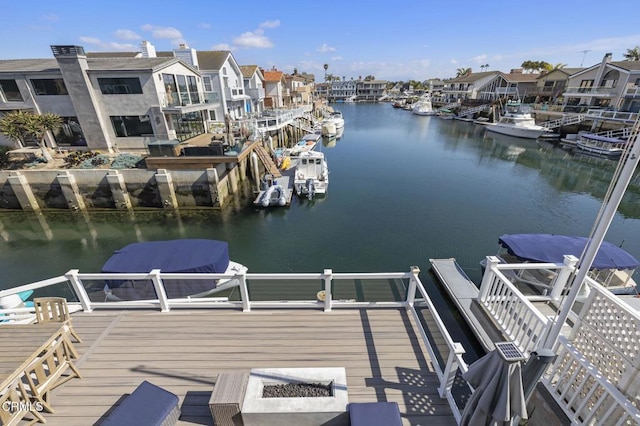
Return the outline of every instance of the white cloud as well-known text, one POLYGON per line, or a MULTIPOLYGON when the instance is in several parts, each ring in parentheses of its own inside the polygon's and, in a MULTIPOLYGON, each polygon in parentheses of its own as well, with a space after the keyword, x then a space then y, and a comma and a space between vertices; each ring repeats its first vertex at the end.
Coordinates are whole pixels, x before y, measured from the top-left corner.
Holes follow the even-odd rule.
POLYGON ((221 43, 211 46, 212 51, 213 50, 232 50, 232 46, 228 44, 224 43, 221 43))
POLYGON ((50 14, 46 14, 41 17, 42 20, 50 22, 58 22, 60 19, 58 15, 51 13, 50 14))
POLYGON ((331 57, 331 60, 334 61, 340 61, 344 58, 341 56, 334 56, 336 57, 331 57))
POLYGON ((280 26, 280 21, 278 20, 270 20, 264 22, 259 25, 259 28, 266 28, 271 29, 276 28, 280 26))
POLYGON ((483 63, 483 64, 487 61, 488 55, 484 54, 480 55, 478 55, 470 59, 471 62, 479 63, 483 63))
POLYGON ((149 24, 144 24, 141 28, 146 31, 151 31, 153 38, 164 39, 168 39, 173 40, 182 39, 183 37, 182 33, 178 29, 171 27, 166 27, 156 26, 149 24))
POLYGON ((237 37, 233 39, 234 44, 239 47, 250 48, 268 48, 273 47, 273 43, 264 35, 262 30, 259 29, 253 32, 246 32, 237 37))
POLYGON ((458 64, 458 61, 456 59, 452 59, 450 60, 451 64, 456 65, 458 64))
POLYGON ((105 42, 97 38, 84 36, 79 37, 79 40, 86 44, 93 45, 93 48, 98 50, 105 51, 138 51, 138 46, 128 43, 105 42))
POLYGON ((326 44, 323 44, 319 47, 318 47, 317 51, 321 53, 332 52, 337 50, 335 48, 330 46, 325 43, 326 44))
POLYGON ((199 27, 203 29, 209 29, 211 28, 211 24, 202 22, 203 23, 198 24, 199 27))
POLYGON ((117 38, 124 40, 140 40, 142 37, 133 31, 131 30, 123 29, 119 29, 114 32, 114 36, 117 38))

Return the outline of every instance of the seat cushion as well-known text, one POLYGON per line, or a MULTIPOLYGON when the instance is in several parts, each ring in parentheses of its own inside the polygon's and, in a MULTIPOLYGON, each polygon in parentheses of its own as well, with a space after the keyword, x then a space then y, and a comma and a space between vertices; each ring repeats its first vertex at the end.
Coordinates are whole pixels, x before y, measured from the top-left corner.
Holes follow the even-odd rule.
POLYGON ((171 415, 173 411, 177 408, 179 400, 176 395, 146 381, 144 381, 101 423, 104 426, 125 426, 162 425, 165 419, 171 415))
POLYGON ((374 402, 372 403, 353 403, 349 404, 350 425, 355 426, 401 426, 402 422, 397 402, 374 402))

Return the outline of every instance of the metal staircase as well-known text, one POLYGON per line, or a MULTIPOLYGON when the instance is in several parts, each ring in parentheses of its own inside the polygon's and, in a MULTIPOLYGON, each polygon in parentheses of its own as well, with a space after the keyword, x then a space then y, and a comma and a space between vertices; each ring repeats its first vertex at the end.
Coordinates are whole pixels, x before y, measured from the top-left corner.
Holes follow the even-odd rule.
POLYGON ((269 154, 261 144, 257 143, 254 147, 254 152, 255 152, 267 171, 269 173, 275 178, 283 177, 280 171, 274 162, 269 154))
POLYGON ((539 125, 549 129, 553 129, 558 128, 562 126, 576 124, 580 123, 584 121, 587 115, 581 114, 576 114, 574 115, 566 115, 561 118, 554 120, 547 121, 539 123, 539 125))
POLYGON ((479 112, 483 111, 490 108, 492 106, 489 104, 485 104, 481 105, 463 110, 458 113, 458 117, 467 117, 476 113, 479 112))

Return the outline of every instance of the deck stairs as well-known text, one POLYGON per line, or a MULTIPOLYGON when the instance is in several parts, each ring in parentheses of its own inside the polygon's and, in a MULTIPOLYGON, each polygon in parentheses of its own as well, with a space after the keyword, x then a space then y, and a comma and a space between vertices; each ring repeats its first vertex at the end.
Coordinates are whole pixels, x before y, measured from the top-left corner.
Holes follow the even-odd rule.
POLYGON ((490 108, 492 106, 489 104, 484 104, 482 105, 481 105, 463 110, 458 113, 458 117, 468 117, 474 114, 485 110, 490 108))
POLYGON ((584 114, 574 114, 570 115, 565 115, 561 118, 553 120, 542 122, 538 124, 549 129, 553 129, 561 127, 561 126, 577 124, 583 122, 587 116, 584 114))
POLYGON ((460 106, 458 102, 453 102, 451 103, 450 103, 440 107, 438 107, 438 111, 442 110, 443 109, 447 109, 451 110, 452 109, 457 108, 460 106))
POLYGON ((276 178, 282 177, 280 171, 274 162, 269 154, 262 145, 258 143, 254 147, 254 151, 257 155, 260 160, 263 164, 268 173, 272 174, 276 178))

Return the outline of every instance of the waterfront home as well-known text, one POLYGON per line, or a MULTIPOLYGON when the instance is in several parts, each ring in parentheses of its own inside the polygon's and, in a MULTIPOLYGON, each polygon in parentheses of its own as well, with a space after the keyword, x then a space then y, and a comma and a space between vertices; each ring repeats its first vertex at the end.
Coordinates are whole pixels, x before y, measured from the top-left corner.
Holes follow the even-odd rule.
POLYGON ((265 89, 265 107, 272 108, 282 108, 284 105, 284 100, 285 84, 284 73, 274 68, 271 70, 261 70, 264 77, 265 89))
MULTIPOLYGON (((57 45, 51 47, 55 59, 34 59, 0 60, 0 83, 3 95, 0 99, 0 110, 24 110, 54 113, 62 117, 64 124, 58 133, 45 139, 48 147, 69 147, 112 152, 116 149, 130 151, 146 151, 147 144, 156 140, 184 140, 206 132, 204 119, 208 106, 205 102, 199 70, 177 58, 126 57, 122 56, 90 58, 81 46, 66 46, 57 45)), ((3 138, 0 143, 13 147, 13 141, 3 138)))
POLYGON ((364 80, 358 80, 356 84, 356 88, 357 92, 358 100, 365 101, 373 102, 378 101, 382 99, 387 96, 386 90, 387 80, 364 80))
POLYGON ((498 83, 497 79, 501 73, 497 70, 477 73, 469 73, 459 77, 448 80, 442 90, 441 98, 439 100, 440 103, 447 103, 456 102, 460 100, 475 99, 480 99, 480 93, 484 94, 486 100, 491 100, 495 99, 495 95, 494 90, 498 83))
POLYGON ((241 65, 240 69, 242 73, 244 81, 245 93, 250 96, 251 100, 250 113, 260 115, 264 110, 265 89, 264 88, 264 76, 257 65, 241 65))
POLYGON ((567 86, 563 93, 565 111, 567 106, 578 106, 586 108, 592 107, 609 108, 623 111, 640 112, 640 61, 612 61, 612 53, 606 53, 600 63, 581 70, 569 76, 567 86))
POLYGON ((302 105, 310 105, 312 102, 312 83, 308 77, 298 74, 297 69, 295 69, 293 74, 284 74, 285 85, 284 100, 285 107, 296 107, 302 105))
POLYGON ((537 81, 535 87, 530 87, 527 93, 527 98, 532 97, 537 102, 547 102, 553 104, 561 97, 567 85, 570 76, 582 70, 584 68, 557 68, 547 72, 543 71, 537 78, 537 81))

